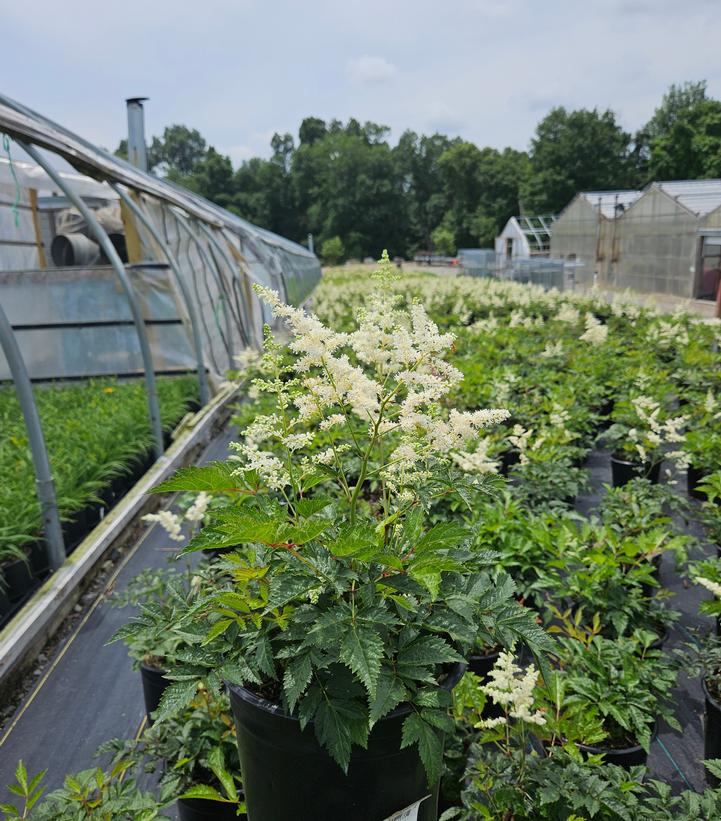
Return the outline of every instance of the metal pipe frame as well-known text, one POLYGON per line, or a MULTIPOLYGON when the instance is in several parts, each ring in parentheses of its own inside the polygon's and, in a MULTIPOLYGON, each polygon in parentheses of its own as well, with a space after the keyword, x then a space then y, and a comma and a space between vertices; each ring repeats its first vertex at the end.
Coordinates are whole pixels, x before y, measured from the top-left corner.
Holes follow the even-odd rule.
POLYGON ((92 211, 34 146, 28 144, 16 138, 17 144, 34 159, 37 164, 42 167, 57 186, 68 198, 81 214, 117 274, 128 301, 139 342, 144 366, 149 416, 154 443, 154 451, 156 458, 160 458, 164 452, 162 424, 151 352, 146 329, 139 303, 133 286, 125 270, 124 265, 107 234, 95 217, 92 211))
MULTIPOLYGON (((217 250, 236 283, 240 284, 238 267, 234 264, 229 254, 214 234, 212 230, 199 221, 196 223, 213 247, 217 250)), ((243 343, 246 347, 250 347, 252 343, 249 332, 243 326, 241 319, 245 320, 246 324, 250 325, 247 315, 239 318, 239 329, 243 343)))
POLYGON ((171 210, 176 219, 178 224, 183 228, 189 238, 194 242, 202 260, 204 265, 210 270, 215 280, 220 294, 226 328, 227 339, 225 343, 226 351, 228 358, 228 366, 231 370, 234 366, 232 343, 232 331, 229 310, 229 297, 223 283, 221 273, 198 239, 193 233, 184 216, 179 213, 175 208, 171 210))
POLYGON ((178 262, 170 247, 169 243, 165 241, 150 215, 146 213, 134 199, 115 182, 108 183, 161 248, 176 279, 189 317, 193 338, 193 342, 197 364, 199 395, 201 405, 205 405, 209 401, 210 395, 207 379, 206 370, 203 360, 203 350, 196 308, 190 293, 182 276, 178 262))
POLYGON ((29 439, 36 479, 36 489, 40 504, 50 566, 55 571, 64 563, 66 556, 54 485, 44 438, 31 383, 22 355, 9 320, 0 303, 0 344, 8 363, 22 411, 29 439))

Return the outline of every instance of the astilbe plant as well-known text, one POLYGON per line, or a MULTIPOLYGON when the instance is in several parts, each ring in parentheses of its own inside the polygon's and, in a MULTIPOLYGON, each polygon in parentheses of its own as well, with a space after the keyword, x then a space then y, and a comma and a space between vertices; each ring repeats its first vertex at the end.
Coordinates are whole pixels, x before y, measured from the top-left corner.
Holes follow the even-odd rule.
POLYGON ((255 381, 258 392, 275 397, 274 412, 257 417, 243 432, 231 461, 182 471, 158 490, 190 490, 229 495, 234 501, 212 512, 210 521, 185 550, 239 546, 222 561, 233 587, 215 593, 187 613, 187 622, 205 619, 204 648, 188 654, 161 706, 159 718, 193 695, 196 676, 204 673, 207 686, 217 686, 222 679, 246 686, 297 716, 303 727, 312 723, 319 742, 346 771, 354 744, 365 747, 372 727, 402 702, 410 706, 403 726, 402 747, 417 744, 430 781, 439 775, 442 747, 439 732, 451 726, 449 693, 442 685, 465 651, 479 639, 486 644, 511 646, 521 638, 537 653, 551 646, 530 612, 512 600, 513 585, 492 571, 495 555, 472 548, 472 532, 451 521, 428 526, 426 516, 436 500, 458 493, 465 501, 498 485, 498 479, 460 474, 452 458, 483 429, 507 418, 507 410, 443 411, 441 403, 462 377, 445 359, 454 337, 440 332, 419 303, 400 311, 392 290, 392 266, 384 254, 372 293, 351 332, 337 333, 306 312, 282 304, 274 291, 256 289, 291 330, 290 356, 267 335, 262 378, 255 381), (327 435, 328 446, 317 448, 318 432, 327 435))

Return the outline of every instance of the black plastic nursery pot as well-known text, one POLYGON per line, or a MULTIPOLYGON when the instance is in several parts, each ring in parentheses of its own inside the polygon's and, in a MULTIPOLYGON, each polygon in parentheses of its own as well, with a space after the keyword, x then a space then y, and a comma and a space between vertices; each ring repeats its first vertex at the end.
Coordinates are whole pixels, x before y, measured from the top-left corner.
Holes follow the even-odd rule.
POLYGON ((691 465, 687 469, 687 491, 689 496, 700 501, 705 501, 707 498, 706 494, 702 491, 696 489, 696 488, 710 471, 703 471, 691 465))
POLYGON ((30 565, 29 559, 15 559, 4 564, 0 569, 4 577, 5 589, 6 594, 11 603, 16 602, 25 597, 32 589, 34 585, 34 581, 30 565))
POLYGON ((178 816, 181 821, 236 821, 248 818, 244 814, 236 815, 236 805, 217 801, 202 799, 185 798, 177 800, 178 816))
MULTIPOLYGON (((648 752, 640 745, 636 745, 625 748, 606 748, 593 745, 587 745, 577 742, 576 745, 584 754, 603 754, 606 763, 613 764, 628 768, 639 765, 645 765, 647 760, 648 752)), ((657 727, 655 727, 652 736, 652 740, 656 737, 657 731, 657 727)))
POLYGON ((140 669, 142 686, 148 724, 152 725, 151 713, 157 710, 162 694, 171 682, 165 676, 166 671, 151 667, 141 662, 140 669))
POLYGON ((48 549, 45 540, 38 540, 29 544, 27 548, 32 572, 37 578, 43 578, 49 570, 49 564, 48 549))
POLYGON ((63 538, 65 544, 66 554, 70 554, 85 537, 88 532, 88 527, 86 511, 84 508, 71 514, 70 518, 62 524, 63 538))
MULTIPOLYGON (((9 617, 12 610, 12 605, 3 586, 0 586, 0 626, 2 626, 9 617)), ((3 578, 0 578, 0 585, 4 584, 3 578)))
POLYGON ((501 459, 500 473, 504 476, 508 476, 510 469, 520 461, 520 454, 518 450, 514 449, 510 449, 503 452, 501 459))
MULTIPOLYGON (((298 719, 287 714, 283 709, 239 686, 228 684, 238 743, 240 762, 249 821, 316 821, 339 818, 345 821, 381 821, 419 802, 417 821, 437 821, 439 784, 428 786, 425 771, 415 745, 401 750, 402 725, 411 708, 402 704, 378 722, 369 735, 367 750, 354 745, 347 776, 318 742, 312 725, 301 731, 298 719)), ((462 676, 466 665, 455 665, 443 686, 451 690, 462 676)))
MULTIPOLYGON (((721 758, 721 703, 710 694, 705 678, 702 683, 705 700, 705 720, 704 753, 704 759, 716 759, 721 758)), ((706 780, 713 786, 718 786, 719 780, 710 773, 706 771, 706 780)))
POLYGON ((620 459, 611 455, 612 483, 614 487, 621 487, 636 478, 647 478, 652 484, 658 484, 660 475, 661 462, 650 464, 637 463, 620 459))
POLYGON ((468 660, 468 670, 483 679, 487 678, 491 670, 500 656, 500 650, 494 650, 487 653, 476 655, 471 655, 468 660))
POLYGON ((576 745, 583 753, 599 755, 597 754, 603 754, 606 763, 620 766, 628 768, 638 765, 645 765, 647 760, 647 752, 639 745, 634 746, 622 749, 611 749, 577 743, 576 745))

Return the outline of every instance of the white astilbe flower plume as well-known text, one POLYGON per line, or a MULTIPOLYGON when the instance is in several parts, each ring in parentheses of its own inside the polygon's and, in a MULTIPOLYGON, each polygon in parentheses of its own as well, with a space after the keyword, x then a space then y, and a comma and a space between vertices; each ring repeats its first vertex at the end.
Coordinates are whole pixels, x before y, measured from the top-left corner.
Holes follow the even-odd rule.
POLYGON ((195 522, 203 521, 202 520, 213 497, 208 493, 204 491, 199 493, 195 500, 185 513, 185 517, 188 521, 195 522))
MULTIPOLYGON (((407 503, 440 465, 456 464, 469 472, 480 473, 495 469, 496 464, 485 456, 484 446, 474 446, 482 430, 507 419, 510 413, 503 408, 443 412, 446 398, 464 375, 444 359, 454 346, 454 335, 441 332, 422 304, 396 291, 393 266, 385 252, 372 282, 359 285, 364 297, 364 308, 355 311, 356 330, 340 334, 326 327, 316 316, 283 304, 275 291, 254 285, 257 294, 269 303, 275 316, 284 319, 291 333, 290 349, 298 359, 285 366, 285 376, 259 386, 275 393, 298 412, 296 417, 285 425, 282 434, 280 417, 257 418, 244 435, 244 440, 234 446, 242 470, 255 469, 271 488, 280 490, 290 482, 289 468, 263 440, 275 442, 289 452, 289 465, 295 452, 312 445, 316 435, 304 432, 314 424, 329 437, 331 446, 302 457, 301 462, 310 470, 314 464, 343 469, 338 456, 346 451, 339 441, 350 434, 356 454, 360 455, 357 420, 361 419, 367 440, 383 454, 373 470, 395 494, 399 503, 407 503), (388 448, 382 443, 390 436, 388 448)), ((326 318, 339 315, 327 299, 320 302, 326 318)), ((446 285, 438 288, 446 296, 446 285)), ((342 291, 335 298, 344 300, 342 291)))
POLYGON ((694 581, 708 590, 717 598, 721 598, 721 584, 720 584, 702 576, 696 576, 694 581))
MULTIPOLYGON (((534 690, 537 683, 539 674, 533 665, 529 665, 525 671, 515 663, 513 655, 507 651, 503 651, 489 674, 490 681, 480 687, 481 691, 491 698, 493 702, 504 708, 506 716, 541 726, 547 722, 540 709, 533 712, 534 690)), ((495 719, 481 720, 476 726, 481 729, 505 723, 506 717, 501 720, 495 719)))
POLYGON ((600 322, 592 313, 588 312, 585 316, 585 324, 586 330, 578 339, 594 344, 601 344, 606 341, 608 334, 608 327, 600 322))
POLYGON ((182 526, 182 519, 176 514, 168 510, 164 510, 157 513, 146 514, 142 516, 142 520, 149 523, 158 523, 165 529, 171 539, 175 541, 183 541, 182 526))

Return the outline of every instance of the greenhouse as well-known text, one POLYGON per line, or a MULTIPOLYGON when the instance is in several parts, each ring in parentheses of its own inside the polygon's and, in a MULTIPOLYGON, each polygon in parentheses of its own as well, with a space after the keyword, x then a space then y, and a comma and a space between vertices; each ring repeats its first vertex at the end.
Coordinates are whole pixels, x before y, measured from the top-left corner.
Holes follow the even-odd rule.
POLYGON ((688 299, 716 300, 721 269, 721 180, 654 182, 642 191, 585 192, 577 195, 554 222, 550 247, 552 257, 583 262, 581 280, 642 293, 668 294, 688 299))
POLYGON ((521 216, 511 217, 495 240, 495 252, 497 256, 508 260, 516 258, 526 258, 537 255, 548 256, 550 251, 550 241, 552 232, 553 216, 521 216))
POLYGON ((579 278, 585 281, 593 281, 594 275, 603 282, 623 284, 623 276, 619 274, 619 247, 622 215, 641 195, 640 191, 619 190, 615 191, 581 192, 564 209, 553 224, 550 243, 551 257, 580 262, 583 266, 579 278))
MULTIPOLYGON (((493 250, 462 249, 460 273, 400 270, 384 251, 374 271, 353 265, 322 269, 313 253, 90 144, 10 99, 0 98, 0 128, 8 137, 0 170, 0 452, 5 480, 0 491, 0 753, 1 815, 38 821, 327 821, 659 821, 721 819, 721 382, 720 323, 681 309, 671 316, 642 305, 640 298, 565 288, 573 235, 599 263, 624 258, 622 225, 659 195, 696 214, 688 236, 714 237, 713 193, 693 204, 681 188, 580 194, 551 227, 550 258, 539 253, 549 237, 535 222, 539 254, 515 260, 499 277, 493 250)), ((129 153, 142 167, 144 143, 130 141, 129 153)))

